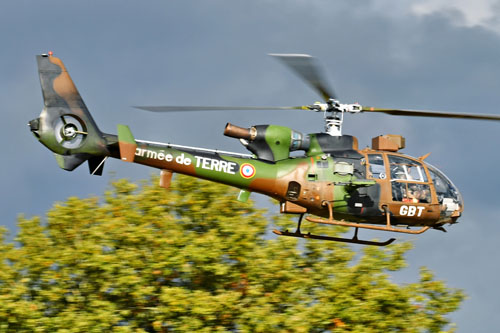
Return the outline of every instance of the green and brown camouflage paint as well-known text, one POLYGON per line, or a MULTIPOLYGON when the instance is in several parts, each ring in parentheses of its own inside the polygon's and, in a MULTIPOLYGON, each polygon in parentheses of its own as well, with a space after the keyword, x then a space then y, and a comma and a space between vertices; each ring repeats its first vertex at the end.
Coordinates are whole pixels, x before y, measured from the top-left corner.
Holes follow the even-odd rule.
POLYGON ((391 193, 391 185, 389 179, 373 179, 368 171, 367 154, 374 151, 368 149, 358 150, 357 138, 350 136, 333 137, 323 133, 303 135, 286 127, 273 125, 259 125, 248 129, 236 128, 233 136, 242 139, 244 144, 255 156, 249 156, 167 144, 135 140, 128 126, 118 125, 118 135, 102 133, 98 128, 61 60, 50 55, 39 55, 37 59, 44 102, 44 107, 39 118, 32 120, 29 125, 31 130, 38 140, 54 153, 61 168, 71 171, 87 160, 92 174, 101 174, 105 158, 111 157, 156 168, 162 170, 163 186, 167 187, 172 173, 179 173, 233 186, 248 192, 257 192, 274 198, 281 202, 281 212, 286 213, 309 213, 325 217, 330 216, 325 202, 332 204, 335 218, 364 223, 383 224, 387 221, 383 206, 387 206, 394 223, 413 226, 436 225, 455 222, 463 207, 452 217, 443 217, 430 176, 428 184, 432 189, 432 202, 424 205, 419 217, 401 214, 401 202, 394 202, 391 193), (305 154, 300 157, 289 157, 292 150, 304 150, 305 154), (342 172, 342 165, 353 165, 353 172, 342 172))

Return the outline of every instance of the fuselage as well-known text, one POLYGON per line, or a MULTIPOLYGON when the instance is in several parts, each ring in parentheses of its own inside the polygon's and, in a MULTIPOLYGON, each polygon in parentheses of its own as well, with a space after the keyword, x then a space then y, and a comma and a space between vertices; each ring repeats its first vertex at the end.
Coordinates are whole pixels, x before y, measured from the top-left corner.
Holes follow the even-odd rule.
MULTIPOLYGON (((199 148, 136 140, 137 145, 133 162, 157 168, 213 181, 240 188, 244 191, 260 193, 277 199, 281 204, 281 212, 298 214, 309 213, 320 216, 328 217, 327 201, 331 203, 336 218, 349 221, 384 224, 386 220, 384 207, 389 209, 394 224, 417 226, 429 225, 434 226, 455 222, 463 210, 463 201, 457 189, 442 172, 428 164, 421 158, 414 158, 400 153, 368 149, 358 150, 355 137, 348 136, 330 139, 324 133, 310 134, 313 141, 318 139, 321 143, 316 150, 308 151, 304 156, 290 157, 274 162, 260 160, 254 156, 199 148)), ((120 158, 119 149, 111 149, 113 157, 120 158)), ((115 136, 107 135, 110 141, 117 140, 115 136)))

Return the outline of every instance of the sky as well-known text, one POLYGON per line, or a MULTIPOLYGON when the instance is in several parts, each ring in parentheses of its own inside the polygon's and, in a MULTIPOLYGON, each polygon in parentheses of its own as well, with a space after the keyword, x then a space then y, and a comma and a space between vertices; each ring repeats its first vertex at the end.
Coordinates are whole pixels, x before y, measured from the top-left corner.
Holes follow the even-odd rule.
MULTIPOLYGON (((319 100, 319 96, 268 53, 305 53, 317 56, 341 102, 373 106, 500 114, 496 106, 500 100, 500 1, 388 0, 335 1, 309 0, 119 1, 87 1, 83 2, 8 0, 0 4, 0 38, 2 45, 0 72, 0 103, 4 118, 0 123, 3 157, 0 171, 2 224, 14 234, 17 215, 44 215, 54 202, 73 196, 84 197, 103 194, 112 179, 125 178, 135 180, 148 178, 155 170, 114 160, 106 162, 103 177, 90 176, 85 165, 71 172, 59 169, 53 156, 29 132, 27 121, 38 117, 43 105, 34 55, 51 51, 63 60, 94 118, 103 132, 116 133, 116 123, 129 125, 136 138, 247 153, 238 141, 221 135, 227 121, 245 127, 261 124, 283 125, 305 133, 323 131, 323 120, 319 114, 293 111, 286 113, 276 111, 155 114, 133 109, 131 105, 304 105, 319 100)), ((409 267, 393 277, 398 282, 415 282, 420 266, 426 266, 451 287, 463 288, 469 297, 451 317, 460 332, 488 332, 499 326, 500 291, 497 277, 500 273, 500 219, 498 215, 498 179, 500 124, 494 122, 394 117, 387 115, 359 114, 345 116, 344 132, 357 136, 361 147, 370 146, 371 138, 383 134, 402 134, 406 139, 405 153, 414 157, 431 153, 427 161, 444 171, 461 191, 465 202, 465 210, 457 225, 449 227, 447 233, 433 230, 418 236, 396 236, 401 240, 412 240, 415 248, 406 255, 409 267)), ((365 233, 366 237, 393 237, 382 233, 365 233)), ((268 205, 266 200, 256 196, 259 205, 268 205)))

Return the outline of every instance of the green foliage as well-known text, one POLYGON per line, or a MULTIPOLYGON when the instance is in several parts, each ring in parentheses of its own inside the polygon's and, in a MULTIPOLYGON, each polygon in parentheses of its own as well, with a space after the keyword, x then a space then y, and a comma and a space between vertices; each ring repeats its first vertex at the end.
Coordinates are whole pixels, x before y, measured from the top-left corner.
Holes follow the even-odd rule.
MULTIPOLYGON (((46 225, 36 217, 31 219, 19 218, 19 232, 15 245, 5 242, 2 229, 0 241, 0 332, 151 332, 216 331, 267 332, 384 332, 393 331, 416 332, 439 332, 448 327, 447 314, 456 310, 464 297, 461 291, 446 287, 443 282, 435 280, 431 272, 422 268, 419 282, 400 286, 391 281, 389 273, 405 267, 404 253, 412 247, 406 242, 384 248, 364 247, 362 255, 355 259, 356 252, 344 244, 312 240, 305 242, 293 238, 269 236, 268 221, 271 217, 276 225, 293 227, 293 222, 284 216, 273 216, 249 203, 236 202, 237 190, 192 178, 179 176, 168 192, 156 185, 157 179, 138 186, 125 180, 115 181, 100 203, 98 198, 69 198, 66 202, 57 204, 48 212, 46 225)), ((314 231, 332 235, 344 230, 316 226, 314 231)))

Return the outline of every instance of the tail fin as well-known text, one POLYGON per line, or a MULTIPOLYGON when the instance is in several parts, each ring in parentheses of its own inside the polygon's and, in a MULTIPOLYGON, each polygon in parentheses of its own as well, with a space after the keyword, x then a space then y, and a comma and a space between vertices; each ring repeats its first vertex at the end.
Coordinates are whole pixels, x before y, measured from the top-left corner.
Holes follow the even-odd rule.
POLYGON ((64 65, 60 59, 49 55, 38 55, 37 60, 40 80, 44 102, 44 107, 39 118, 32 120, 29 124, 31 130, 41 143, 55 153, 58 163, 63 169, 71 171, 86 160, 92 160, 90 167, 95 166, 95 161, 102 159, 110 154, 103 133, 99 130, 64 65))

